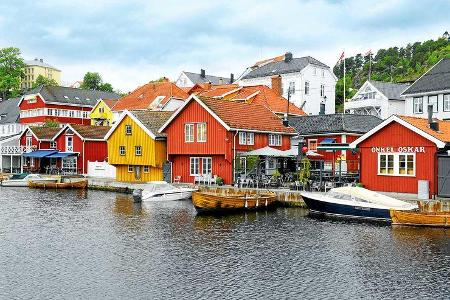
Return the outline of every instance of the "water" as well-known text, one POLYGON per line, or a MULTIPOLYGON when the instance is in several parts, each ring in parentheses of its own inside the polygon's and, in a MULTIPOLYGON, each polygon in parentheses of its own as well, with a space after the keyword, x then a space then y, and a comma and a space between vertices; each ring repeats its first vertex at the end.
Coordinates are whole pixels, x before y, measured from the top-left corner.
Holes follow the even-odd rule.
POLYGON ((105 192, 91 191, 62 192, 4 188, 0 192, 0 299, 7 299, 206 299, 383 299, 448 299, 450 292, 450 231, 441 229, 397 228, 377 225, 313 219, 306 216, 306 211, 301 209, 279 209, 273 212, 261 212, 223 217, 197 216, 190 201, 136 205, 129 196, 105 192))

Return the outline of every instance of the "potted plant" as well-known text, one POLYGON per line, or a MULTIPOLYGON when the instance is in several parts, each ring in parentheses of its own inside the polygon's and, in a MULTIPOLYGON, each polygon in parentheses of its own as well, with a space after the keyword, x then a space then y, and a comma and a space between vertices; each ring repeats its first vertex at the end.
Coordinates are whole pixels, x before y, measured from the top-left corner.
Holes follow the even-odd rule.
POLYGON ((222 186, 224 183, 224 181, 222 177, 217 177, 216 180, 216 184, 220 186, 222 186))

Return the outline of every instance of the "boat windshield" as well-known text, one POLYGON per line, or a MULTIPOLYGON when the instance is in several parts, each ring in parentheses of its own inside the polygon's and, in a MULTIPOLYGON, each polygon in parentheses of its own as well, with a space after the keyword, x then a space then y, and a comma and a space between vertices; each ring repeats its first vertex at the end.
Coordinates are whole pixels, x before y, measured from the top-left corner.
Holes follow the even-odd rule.
POLYGON ((366 200, 358 197, 356 197, 353 195, 348 194, 340 193, 336 191, 330 190, 332 191, 327 192, 327 196, 337 199, 352 201, 355 201, 368 203, 370 202, 366 200))
POLYGON ((25 173, 20 173, 22 174, 15 174, 9 179, 14 180, 18 180, 23 179, 29 174, 25 173))
POLYGON ((161 192, 173 189, 175 188, 169 184, 164 182, 165 183, 150 183, 146 185, 146 189, 155 192, 161 192))

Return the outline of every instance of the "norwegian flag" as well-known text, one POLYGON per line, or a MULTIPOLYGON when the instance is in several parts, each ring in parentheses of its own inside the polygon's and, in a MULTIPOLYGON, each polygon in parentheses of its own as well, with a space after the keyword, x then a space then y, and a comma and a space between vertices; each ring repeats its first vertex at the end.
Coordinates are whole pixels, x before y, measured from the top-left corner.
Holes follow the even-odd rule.
POLYGON ((345 56, 345 52, 343 51, 338 61, 339 62, 343 60, 345 56))
POLYGON ((373 54, 372 53, 371 48, 370 50, 366 52, 364 56, 368 56, 373 54))

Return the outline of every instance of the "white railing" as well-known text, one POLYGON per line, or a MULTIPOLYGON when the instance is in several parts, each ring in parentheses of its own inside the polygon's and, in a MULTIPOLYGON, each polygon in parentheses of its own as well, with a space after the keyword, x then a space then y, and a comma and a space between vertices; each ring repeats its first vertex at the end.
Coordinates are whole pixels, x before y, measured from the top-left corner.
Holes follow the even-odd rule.
POLYGON ((0 149, 0 154, 5 155, 20 155, 24 153, 25 152, 30 152, 36 149, 34 148, 36 147, 22 146, 1 146, 0 149))

